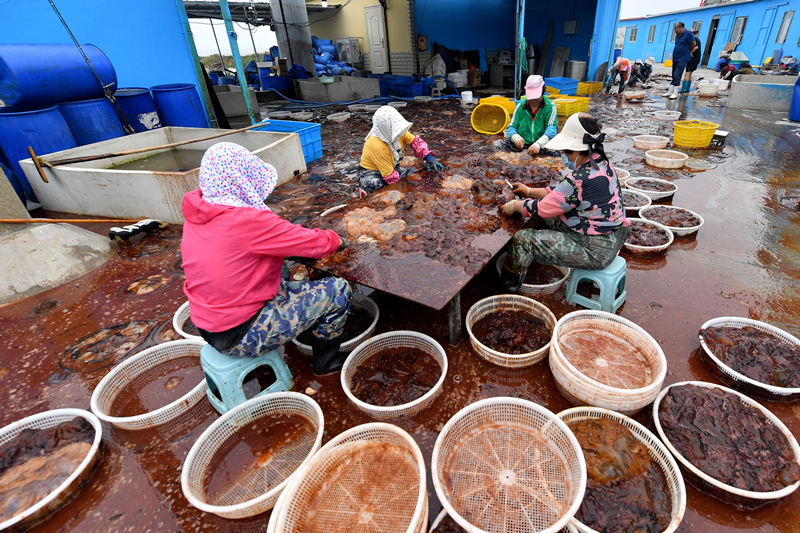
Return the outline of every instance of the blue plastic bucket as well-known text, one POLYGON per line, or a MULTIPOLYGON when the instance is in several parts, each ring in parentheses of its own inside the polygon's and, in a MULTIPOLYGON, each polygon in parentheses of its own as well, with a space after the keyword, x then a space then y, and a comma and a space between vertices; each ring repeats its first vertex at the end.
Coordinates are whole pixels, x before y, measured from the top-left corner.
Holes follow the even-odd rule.
MULTIPOLYGON (((51 105, 55 103, 96 98, 104 96, 103 89, 77 48, 71 44, 0 44, 0 99, 10 106, 31 108, 51 105)), ((86 44, 83 48, 104 84, 111 84, 110 91, 116 91, 117 77, 112 64, 102 51, 94 45, 86 44)))
POLYGON ((218 82, 220 75, 216 72, 209 72, 208 75, 212 85, 216 85, 218 82))
POLYGON ((119 118, 110 102, 105 98, 91 100, 63 103, 58 106, 72 133, 77 144, 81 146, 123 136, 125 133, 119 118))
POLYGON ((119 107, 136 133, 144 132, 154 129, 161 128, 162 126, 154 101, 148 89, 144 88, 124 88, 118 90, 115 94, 115 98, 119 107))
POLYGON ((49 108, 40 110, 23 112, 2 112, 4 108, 0 108, 0 149, 4 154, 9 165, 26 195, 32 200, 36 200, 35 193, 28 182, 18 161, 29 158, 28 146, 33 147, 35 153, 39 156, 76 147, 77 145, 67 123, 57 107, 53 106, 49 108))
POLYGON ((193 84, 180 83, 176 84, 157 85, 151 88, 158 113, 164 126, 197 127, 207 128, 208 124, 202 102, 193 84))

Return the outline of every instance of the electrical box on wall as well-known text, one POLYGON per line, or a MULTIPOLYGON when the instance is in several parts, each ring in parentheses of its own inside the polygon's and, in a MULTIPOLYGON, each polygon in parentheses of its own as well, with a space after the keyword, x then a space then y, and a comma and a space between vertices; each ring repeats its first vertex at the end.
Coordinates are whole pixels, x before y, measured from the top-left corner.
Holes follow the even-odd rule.
POLYGON ((564 35, 574 35, 578 34, 578 20, 566 20, 564 23, 564 32, 563 30, 564 35))

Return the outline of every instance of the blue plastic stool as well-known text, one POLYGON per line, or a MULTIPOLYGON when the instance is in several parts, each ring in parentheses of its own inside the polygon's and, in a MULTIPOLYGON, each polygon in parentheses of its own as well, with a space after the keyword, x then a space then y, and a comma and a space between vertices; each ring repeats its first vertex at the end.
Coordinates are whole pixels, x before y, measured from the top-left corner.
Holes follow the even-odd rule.
POLYGON ((293 376, 277 350, 273 350, 258 358, 240 358, 223 355, 207 343, 201 350, 201 364, 207 383, 207 397, 216 410, 222 414, 247 400, 243 391, 243 380, 249 373, 258 368, 267 365, 271 368, 276 377, 276 381, 257 395, 290 390, 293 385, 293 376))
POLYGON ((566 291, 567 301, 572 304, 577 304, 587 308, 606 312, 615 313, 626 299, 627 293, 625 287, 627 266, 624 258, 617 256, 607 268, 596 270, 574 269, 566 291), (600 289, 600 296, 599 301, 588 298, 577 293, 578 285, 583 280, 590 280, 596 283, 600 289))

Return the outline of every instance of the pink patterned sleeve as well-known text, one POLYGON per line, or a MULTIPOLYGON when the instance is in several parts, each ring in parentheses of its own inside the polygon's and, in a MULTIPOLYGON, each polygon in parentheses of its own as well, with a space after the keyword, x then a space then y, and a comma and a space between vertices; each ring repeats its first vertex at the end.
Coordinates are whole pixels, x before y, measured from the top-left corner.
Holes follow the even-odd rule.
POLYGON ((401 178, 397 170, 393 170, 392 173, 387 176, 383 178, 383 181, 388 184, 392 184, 400 180, 401 178))
POLYGON ((566 198, 561 191, 553 190, 541 199, 537 200, 527 200, 523 201, 522 208, 523 215, 529 217, 535 212, 540 218, 547 219, 554 218, 565 213, 565 207, 567 207, 566 198))
POLYGON ((420 136, 415 136, 412 142, 411 141, 411 146, 415 156, 420 160, 424 159, 428 155, 433 153, 430 151, 426 142, 422 140, 420 136))

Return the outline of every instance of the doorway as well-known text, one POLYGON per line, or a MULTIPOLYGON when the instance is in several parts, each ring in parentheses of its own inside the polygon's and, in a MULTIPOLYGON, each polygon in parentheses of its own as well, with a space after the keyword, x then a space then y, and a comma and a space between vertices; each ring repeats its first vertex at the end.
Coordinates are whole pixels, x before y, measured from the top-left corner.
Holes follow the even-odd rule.
POLYGON ((701 66, 707 66, 709 62, 711 51, 713 47, 714 41, 719 23, 719 16, 712 17, 711 23, 706 41, 705 47, 701 61, 701 66))
POLYGON ((370 65, 371 72, 375 74, 381 74, 388 71, 388 58, 386 42, 386 32, 383 13, 383 9, 381 5, 373 5, 364 8, 366 20, 367 35, 370 65))

